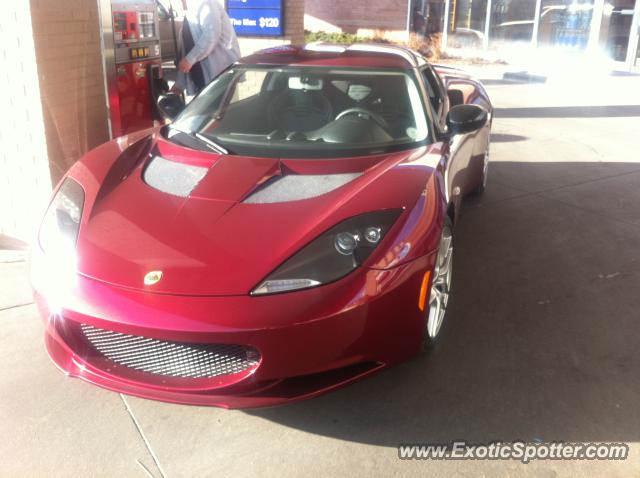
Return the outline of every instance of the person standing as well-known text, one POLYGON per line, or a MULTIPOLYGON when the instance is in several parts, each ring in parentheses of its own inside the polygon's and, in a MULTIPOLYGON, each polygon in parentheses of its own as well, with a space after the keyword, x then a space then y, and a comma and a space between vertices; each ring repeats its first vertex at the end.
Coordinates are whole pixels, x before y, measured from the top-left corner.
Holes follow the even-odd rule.
POLYGON ((218 0, 183 0, 186 13, 183 23, 181 34, 180 59, 175 87, 189 95, 195 95, 220 73, 240 58, 240 49, 236 35, 228 15, 218 0))

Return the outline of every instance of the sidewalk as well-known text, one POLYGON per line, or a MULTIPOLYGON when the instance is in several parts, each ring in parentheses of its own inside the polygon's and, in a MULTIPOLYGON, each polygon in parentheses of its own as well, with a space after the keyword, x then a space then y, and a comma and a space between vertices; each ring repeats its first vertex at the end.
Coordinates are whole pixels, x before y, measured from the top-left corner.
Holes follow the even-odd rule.
POLYGON ((27 256, 28 245, 22 241, 0 234, 0 263, 20 262, 25 260, 27 256))
POLYGON ((433 62, 436 64, 441 63, 448 66, 457 67, 483 80, 504 80, 525 83, 589 83, 606 81, 607 79, 616 77, 629 78, 633 80, 637 88, 640 83, 640 72, 631 72, 621 71, 606 58, 589 56, 559 54, 555 52, 542 52, 534 50, 521 57, 514 56, 506 63, 495 62, 490 59, 476 61, 462 57, 458 60, 452 59, 433 62))

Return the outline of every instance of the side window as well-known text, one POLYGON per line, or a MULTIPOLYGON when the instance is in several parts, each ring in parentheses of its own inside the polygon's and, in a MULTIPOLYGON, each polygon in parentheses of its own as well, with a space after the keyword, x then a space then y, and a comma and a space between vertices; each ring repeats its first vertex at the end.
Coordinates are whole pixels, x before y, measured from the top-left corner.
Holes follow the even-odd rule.
POLYGON ((421 70, 429 96, 430 102, 434 112, 441 121, 443 114, 444 113, 445 101, 443 88, 441 83, 437 78, 435 74, 430 67, 426 67, 421 70))

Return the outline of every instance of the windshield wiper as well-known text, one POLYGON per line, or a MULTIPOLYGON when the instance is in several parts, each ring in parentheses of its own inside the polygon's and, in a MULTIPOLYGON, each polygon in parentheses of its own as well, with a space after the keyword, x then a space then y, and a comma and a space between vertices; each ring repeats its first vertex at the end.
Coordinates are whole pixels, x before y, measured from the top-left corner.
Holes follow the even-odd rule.
POLYGON ((191 138, 196 140, 200 143, 205 145, 207 148, 212 150, 220 154, 230 154, 230 152, 225 148, 201 133, 194 132, 190 133, 171 125, 170 124, 169 128, 177 132, 185 135, 191 138))
POLYGON ((211 149, 216 151, 221 154, 229 154, 229 151, 217 143, 207 137, 206 136, 199 133, 193 133, 193 136, 201 141, 207 145, 211 149))

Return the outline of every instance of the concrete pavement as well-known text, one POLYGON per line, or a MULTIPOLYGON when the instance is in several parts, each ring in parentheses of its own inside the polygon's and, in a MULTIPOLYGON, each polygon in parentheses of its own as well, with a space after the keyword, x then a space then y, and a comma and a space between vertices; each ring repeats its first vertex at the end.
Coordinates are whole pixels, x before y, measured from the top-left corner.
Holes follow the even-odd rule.
POLYGON ((597 476, 623 477, 640 475, 640 374, 640 171, 640 81, 636 78, 607 78, 580 85, 570 79, 543 84, 523 84, 495 79, 486 83, 496 105, 489 185, 484 196, 468 200, 457 228, 453 300, 442 341, 429 357, 421 357, 332 394, 291 406, 251 411, 237 411, 173 405, 122 396, 65 377, 48 361, 42 343, 40 322, 30 298, 25 262, 0 263, 0 384, 0 421, 5 438, 0 443, 0 476, 84 475, 109 476, 330 476, 348 473, 370 476, 597 476), (395 447, 401 443, 442 443, 456 439, 482 443, 500 440, 622 441, 631 444, 632 456, 625 462, 546 461, 524 465, 514 462, 478 462, 400 461, 395 447))

